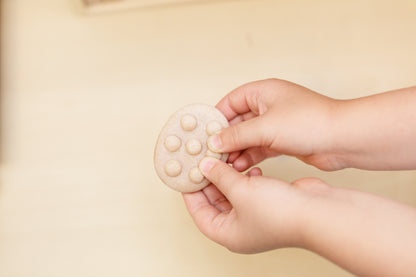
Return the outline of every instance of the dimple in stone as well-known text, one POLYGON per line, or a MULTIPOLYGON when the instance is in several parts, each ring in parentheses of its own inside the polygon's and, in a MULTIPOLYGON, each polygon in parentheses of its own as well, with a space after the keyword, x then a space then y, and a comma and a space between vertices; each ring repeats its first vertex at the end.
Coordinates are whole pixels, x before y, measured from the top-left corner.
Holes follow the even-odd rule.
POLYGON ((187 131, 191 131, 195 129, 197 125, 197 120, 195 116, 191 114, 187 114, 183 116, 182 115, 181 122, 181 126, 183 130, 187 131))
POLYGON ((189 171, 189 178, 193 183, 198 184, 202 182, 204 178, 204 177, 201 172, 199 168, 195 167, 189 171))
POLYGON ((171 152, 175 152, 176 151, 180 148, 181 144, 181 140, 175 135, 169 135, 165 140, 164 145, 167 150, 171 152))
POLYGON ((221 124, 217 121, 210 121, 206 126, 206 130, 207 134, 211 136, 213 135, 222 129, 222 128, 221 124))
POLYGON ((188 153, 192 155, 196 155, 200 153, 202 149, 202 145, 200 141, 196 139, 190 139, 186 144, 186 149, 188 153))
POLYGON ((182 170, 182 166, 181 165, 178 161, 174 160, 170 160, 166 162, 164 168, 166 174, 171 177, 175 177, 179 175, 180 174, 182 170))

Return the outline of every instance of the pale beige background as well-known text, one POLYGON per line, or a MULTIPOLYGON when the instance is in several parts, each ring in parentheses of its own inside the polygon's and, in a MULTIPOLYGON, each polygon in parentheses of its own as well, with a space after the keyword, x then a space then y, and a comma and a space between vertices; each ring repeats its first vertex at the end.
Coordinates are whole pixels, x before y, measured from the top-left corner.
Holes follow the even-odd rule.
MULTIPOLYGON (((179 5, 133 10, 114 14, 83 15, 73 0, 3 0, 2 83, 2 181, 0 191, 0 276, 242 276, 350 276, 346 272, 317 256, 304 250, 286 249, 250 256, 234 254, 203 237, 193 224, 185 209, 180 195, 164 186, 155 175, 152 163, 154 142, 161 127, 172 112, 184 105, 194 102, 214 104, 226 93, 242 83, 268 77, 277 77, 291 80, 333 97, 350 98, 415 84, 416 60, 416 1, 332 1, 208 1, 203 4, 179 5)), ((318 176, 336 186, 357 188, 416 205, 416 172, 369 172, 354 170, 325 173, 289 158, 279 158, 262 164, 265 174, 290 181, 307 176, 318 176)))

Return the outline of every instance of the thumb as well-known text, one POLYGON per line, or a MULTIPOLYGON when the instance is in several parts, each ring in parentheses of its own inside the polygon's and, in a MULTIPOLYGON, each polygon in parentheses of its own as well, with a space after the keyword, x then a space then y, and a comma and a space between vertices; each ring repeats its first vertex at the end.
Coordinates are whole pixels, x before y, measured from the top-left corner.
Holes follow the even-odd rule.
POLYGON ((245 149, 258 146, 262 146, 265 144, 264 133, 261 127, 263 123, 261 117, 256 117, 249 120, 241 122, 237 124, 221 130, 219 134, 213 136, 208 139, 208 144, 211 150, 217 152, 228 153, 245 149))
POLYGON ((228 198, 232 195, 233 189, 243 182, 246 182, 248 177, 240 173, 229 165, 222 161, 211 157, 206 157, 200 161, 199 167, 205 177, 210 181, 228 198))

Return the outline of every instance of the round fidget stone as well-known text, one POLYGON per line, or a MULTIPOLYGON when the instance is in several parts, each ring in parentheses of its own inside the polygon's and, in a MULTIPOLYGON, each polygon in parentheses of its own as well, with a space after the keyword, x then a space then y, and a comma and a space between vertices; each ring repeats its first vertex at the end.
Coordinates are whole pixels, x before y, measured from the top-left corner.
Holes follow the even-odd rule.
POLYGON ((202 182, 204 178, 204 177, 201 172, 199 168, 195 167, 189 171, 189 178, 193 183, 198 184, 202 182))
POLYGON ((165 140, 164 144, 166 149, 171 152, 175 152, 176 151, 180 148, 181 144, 181 140, 175 135, 169 135, 165 140))
POLYGON ((154 152, 154 164, 156 172, 160 179, 168 186, 175 190, 182 192, 192 192, 200 190, 210 184, 210 181, 204 177, 198 166, 203 158, 209 156, 226 162, 228 157, 228 153, 216 153, 214 149, 210 149, 207 139, 217 134, 221 129, 229 127, 228 119, 215 107, 203 104, 192 104, 181 108, 171 115, 161 130, 157 140, 154 152))
POLYGON ((181 126, 183 130, 187 131, 191 131, 195 129, 197 125, 197 120, 194 115, 189 114, 185 114, 187 115, 182 116, 181 121, 181 126))
POLYGON ((168 176, 172 177, 176 177, 177 176, 181 173, 182 169, 182 167, 180 163, 178 161, 174 160, 171 160, 167 161, 164 167, 165 172, 168 176))
POLYGON ((190 139, 186 144, 186 149, 188 153, 192 155, 196 155, 200 153, 202 149, 202 145, 199 140, 195 139, 190 139))
POLYGON ((210 121, 206 126, 206 131, 209 136, 213 135, 222 129, 222 128, 221 124, 217 121, 210 121))

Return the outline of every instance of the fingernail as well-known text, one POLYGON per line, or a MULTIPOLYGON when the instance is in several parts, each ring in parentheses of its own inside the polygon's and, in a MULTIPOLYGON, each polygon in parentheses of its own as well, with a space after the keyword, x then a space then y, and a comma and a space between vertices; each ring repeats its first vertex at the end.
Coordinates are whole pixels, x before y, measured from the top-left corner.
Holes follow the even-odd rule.
POLYGON ((214 135, 210 137, 209 137, 207 141, 208 148, 212 151, 217 153, 221 153, 221 148, 223 147, 222 142, 219 136, 220 135, 214 135))
POLYGON ((212 168, 214 166, 215 160, 215 159, 210 157, 206 157, 202 159, 199 165, 200 170, 204 173, 208 173, 212 168))

